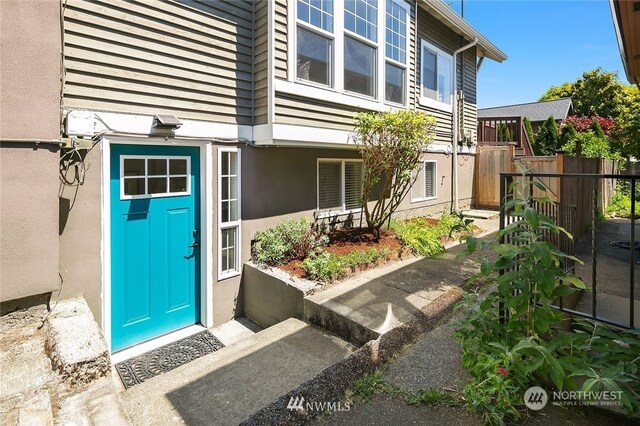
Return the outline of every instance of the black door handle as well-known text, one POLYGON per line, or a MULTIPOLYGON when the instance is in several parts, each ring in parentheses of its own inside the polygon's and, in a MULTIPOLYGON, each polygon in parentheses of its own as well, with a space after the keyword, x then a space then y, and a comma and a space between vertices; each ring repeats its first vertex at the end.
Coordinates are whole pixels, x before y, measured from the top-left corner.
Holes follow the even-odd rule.
POLYGON ((197 248, 199 247, 199 243, 196 241, 195 241, 189 246, 187 247, 190 248, 197 248))

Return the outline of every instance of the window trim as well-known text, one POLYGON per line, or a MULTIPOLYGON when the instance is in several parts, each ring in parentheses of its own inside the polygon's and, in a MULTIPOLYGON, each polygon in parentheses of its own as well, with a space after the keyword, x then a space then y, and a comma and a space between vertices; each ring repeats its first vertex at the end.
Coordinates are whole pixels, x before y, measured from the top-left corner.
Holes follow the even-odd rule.
POLYGON ((241 217, 241 152, 240 148, 234 147, 219 147, 217 157, 217 222, 218 226, 217 237, 217 250, 218 248, 217 259, 218 281, 234 277, 241 274, 241 217), (238 213, 236 221, 222 222, 221 218, 222 214, 222 159, 223 153, 229 153, 234 151, 237 155, 236 159, 237 163, 238 206, 238 213), (237 228, 236 237, 235 252, 235 269, 227 271, 222 271, 222 229, 237 228))
POLYGON ((120 200, 148 199, 155 198, 164 198, 178 196, 190 196, 192 192, 191 183, 191 156, 155 155, 120 155, 120 171, 119 184, 120 200), (148 194, 148 181, 149 177, 183 177, 183 174, 171 175, 168 167, 166 175, 148 175, 146 159, 166 159, 187 160, 187 165, 186 172, 187 190, 179 192, 169 192, 169 182, 167 182, 167 192, 161 193, 148 194), (145 177, 145 194, 135 195, 125 195, 124 180, 128 178, 132 179, 136 177, 124 176, 124 161, 127 159, 145 159, 145 175, 137 178, 145 177))
POLYGON ((354 209, 346 209, 346 203, 345 196, 346 190, 345 167, 345 163, 349 162, 356 163, 363 163, 363 159, 335 158, 318 158, 316 168, 316 215, 317 219, 328 218, 347 214, 360 213, 363 209, 362 207, 354 209), (319 204, 320 192, 319 165, 323 162, 326 163, 341 163, 341 180, 340 195, 341 203, 340 210, 321 212, 319 204))
MULTIPOLYGON (((410 189, 411 197, 410 202, 414 203, 434 200, 438 198, 437 181, 437 172, 438 168, 436 160, 420 160, 420 173, 425 173, 427 163, 434 163, 433 180, 434 195, 427 197, 424 185, 422 189, 423 196, 415 198, 413 196, 413 188, 410 189)), ((426 182, 426 176, 424 176, 425 184, 426 182)))
POLYGON ((287 80, 276 79, 276 90, 286 93, 295 94, 335 103, 350 105, 356 103, 361 104, 368 109, 383 111, 408 108, 411 96, 409 71, 411 51, 411 41, 413 37, 411 30, 411 11, 412 5, 403 0, 390 0, 407 11, 405 48, 406 50, 406 65, 386 58, 385 48, 386 38, 386 2, 382 2, 378 7, 377 22, 377 42, 374 43, 367 39, 346 29, 344 25, 344 1, 334 1, 333 22, 333 34, 297 19, 298 0, 291 0, 287 9, 287 58, 287 80), (319 35, 330 38, 332 43, 331 85, 328 86, 297 78, 297 28, 301 25, 306 30, 313 31, 319 35), (347 35, 376 48, 376 75, 374 83, 376 96, 372 97, 349 91, 344 89, 344 39, 347 35), (401 104, 385 100, 385 87, 386 83, 385 68, 386 61, 405 68, 405 103, 401 104), (308 94, 305 90, 304 85, 313 91, 308 94))
MULTIPOLYGON (((452 68, 453 66, 453 56, 429 42, 425 38, 420 38, 420 61, 419 65, 420 75, 420 79, 419 83, 420 87, 420 97, 419 101, 420 105, 437 109, 451 113, 453 112, 454 102, 454 82, 450 75, 449 78, 449 83, 451 95, 450 98, 450 103, 441 102, 437 100, 424 96, 423 77, 423 65, 424 49, 426 48, 436 53, 436 55, 446 57, 451 63, 452 68)), ((435 85, 438 85, 437 80, 435 85)))

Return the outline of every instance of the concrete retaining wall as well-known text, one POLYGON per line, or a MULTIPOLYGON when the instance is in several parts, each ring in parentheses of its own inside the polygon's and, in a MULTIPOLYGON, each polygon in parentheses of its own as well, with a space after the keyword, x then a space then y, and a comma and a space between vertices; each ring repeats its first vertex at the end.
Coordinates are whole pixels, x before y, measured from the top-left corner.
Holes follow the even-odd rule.
POLYGON ((286 273, 282 272, 283 278, 278 277, 277 271, 271 271, 260 268, 251 262, 244 263, 242 281, 244 312, 247 317, 261 326, 267 328, 291 317, 299 319, 303 319, 303 299, 305 295, 304 289, 299 288, 286 281, 286 273))

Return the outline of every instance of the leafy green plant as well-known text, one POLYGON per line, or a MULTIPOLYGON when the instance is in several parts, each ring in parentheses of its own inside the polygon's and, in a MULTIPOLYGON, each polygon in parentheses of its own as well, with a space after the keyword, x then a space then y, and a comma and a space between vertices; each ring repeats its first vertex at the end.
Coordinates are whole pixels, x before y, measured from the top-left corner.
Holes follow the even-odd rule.
POLYGON ((385 392, 394 395, 399 394, 399 389, 386 382, 382 371, 376 371, 357 380, 351 388, 351 395, 355 402, 367 402, 371 400, 376 393, 385 392))
MULTIPOLYGON (((493 282, 493 288, 481 301, 477 294, 467 294, 459 307, 464 313, 456 325, 455 336, 460 340, 463 352, 462 361, 473 379, 463 390, 464 399, 468 406, 481 413, 485 422, 491 424, 504 424, 520 417, 523 411, 523 392, 531 386, 542 384, 560 389, 578 389, 578 378, 586 379, 581 389, 588 390, 597 387, 624 391, 623 403, 631 413, 640 410, 638 370, 640 339, 638 333, 613 331, 607 327, 586 321, 578 321, 575 333, 567 332, 557 326, 564 317, 551 306, 553 301, 585 287, 580 278, 564 273, 562 266, 567 259, 579 260, 563 253, 547 241, 548 235, 567 231, 555 225, 549 217, 539 214, 524 194, 529 193, 527 184, 517 181, 510 187, 516 194, 505 202, 505 210, 516 220, 498 233, 499 243, 480 243, 473 237, 467 238, 467 251, 472 254, 476 249, 491 246, 497 258, 482 260, 478 277, 493 282)), ((551 202, 546 198, 536 198, 537 203, 551 202)), ((539 189, 544 190, 542 186, 533 182, 539 189)))
POLYGON ((327 252, 323 252, 316 255, 311 256, 305 259, 302 265, 306 274, 310 279, 325 282, 329 282, 343 278, 346 273, 345 267, 337 256, 327 252))
POLYGON ((524 117, 523 122, 525 129, 526 134, 528 139, 532 146, 535 142, 535 136, 532 127, 531 122, 528 117, 524 117))
POLYGON ((410 391, 406 392, 404 397, 406 402, 411 405, 429 405, 433 407, 448 406, 452 406, 457 405, 457 400, 451 393, 437 389, 431 389, 427 390, 422 389, 415 391, 410 391))
POLYGON ((471 230, 472 220, 466 218, 459 214, 451 214, 445 213, 440 218, 437 225, 432 225, 424 218, 418 218, 405 221, 398 219, 393 219, 390 225, 390 229, 394 231, 403 244, 410 247, 417 254, 430 257, 443 253, 445 249, 442 243, 442 239, 446 237, 451 237, 454 233, 459 232, 463 234, 468 234, 471 230))
POLYGON ((371 248, 364 250, 358 250, 339 257, 331 253, 325 252, 310 256, 304 260, 302 265, 307 276, 311 279, 323 282, 329 282, 343 278, 349 271, 354 271, 358 268, 366 267, 381 260, 386 261, 390 259, 391 251, 386 247, 380 248, 371 248))
POLYGON ((536 155, 554 155, 557 151, 559 147, 559 140, 558 127, 553 116, 550 116, 544 121, 535 137, 535 143, 536 155))
MULTIPOLYGON (((610 203, 606 208, 606 215, 611 216, 629 218, 631 217, 631 194, 629 189, 629 185, 618 184, 610 203)), ((640 214, 640 183, 636 183, 636 189, 635 212, 638 217, 640 214)))
POLYGON ((365 216, 369 231, 379 236, 379 231, 398 207, 409 191, 416 178, 412 174, 419 162, 422 153, 435 136, 435 118, 419 111, 399 110, 379 113, 359 113, 356 118, 355 127, 355 141, 364 164, 364 171, 362 197, 365 216), (381 193, 377 190, 380 185, 381 193))
POLYGON ((252 253, 253 260, 259 263, 269 265, 277 265, 293 259, 301 259, 306 257, 311 254, 315 253, 327 244, 329 240, 327 236, 312 229, 308 220, 304 218, 299 220, 289 220, 282 222, 276 226, 263 231, 257 232, 254 239, 255 243, 252 253))

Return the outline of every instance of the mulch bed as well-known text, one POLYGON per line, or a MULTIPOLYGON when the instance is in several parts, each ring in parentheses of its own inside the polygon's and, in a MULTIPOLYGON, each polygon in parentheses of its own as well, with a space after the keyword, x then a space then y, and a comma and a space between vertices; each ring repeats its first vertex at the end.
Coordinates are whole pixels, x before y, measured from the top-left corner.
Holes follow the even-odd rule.
MULTIPOLYGON (((366 228, 343 228, 334 230, 329 233, 329 244, 322 250, 340 257, 355 251, 362 251, 371 248, 380 249, 386 247, 391 252, 391 256, 390 260, 396 260, 409 253, 410 249, 402 245, 394 232, 387 230, 382 230, 380 234, 380 238, 376 239, 374 235, 368 233, 366 228)), ((302 260, 293 260, 278 267, 293 276, 300 278, 305 278, 305 272, 302 266, 302 260)), ((360 268, 360 271, 375 267, 378 264, 373 264, 368 267, 360 268)))
MULTIPOLYGON (((388 248, 391 254, 390 261, 400 259, 404 256, 411 254, 411 249, 403 245, 398 238, 395 232, 388 230, 381 230, 379 240, 372 234, 368 232, 366 228, 342 228, 330 231, 329 235, 329 244, 322 250, 340 257, 355 251, 362 251, 371 248, 379 249, 384 247, 388 248)), ((301 278, 306 278, 305 270, 302 266, 302 260, 295 259, 280 265, 278 267, 294 277, 301 278)), ((445 244, 460 237, 460 233, 455 233, 452 237, 445 236, 441 238, 441 243, 445 244)), ((374 268, 380 264, 385 262, 382 260, 376 264, 372 264, 365 267, 361 267, 356 271, 351 271, 352 273, 374 268)), ((435 218, 423 218, 419 219, 425 221, 430 225, 435 226, 440 222, 435 218)), ((481 230, 472 224, 471 229, 474 234, 481 230)), ((416 219, 408 219, 411 221, 416 219)))

